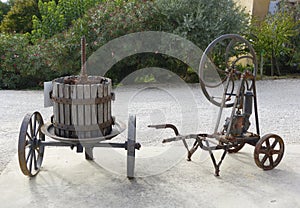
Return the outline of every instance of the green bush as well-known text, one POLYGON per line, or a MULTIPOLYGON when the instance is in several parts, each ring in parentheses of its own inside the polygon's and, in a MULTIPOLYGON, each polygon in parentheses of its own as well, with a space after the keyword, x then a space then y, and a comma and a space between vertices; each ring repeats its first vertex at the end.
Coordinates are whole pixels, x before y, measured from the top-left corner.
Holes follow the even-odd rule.
POLYGON ((177 34, 182 37, 184 37, 191 41, 203 50, 204 50, 210 42, 221 35, 229 33, 234 33, 241 34, 245 32, 249 21, 249 17, 239 5, 238 7, 234 0, 188 0, 190 1, 182 0, 156 0, 158 11, 163 17, 162 22, 163 30, 177 34))
MULTIPOLYGON (((201 1, 193 0, 189 1, 181 0, 105 0, 92 0, 86 1, 92 3, 101 2, 83 15, 81 6, 78 10, 66 10, 69 4, 67 0, 60 0, 56 6, 52 3, 43 3, 45 11, 40 12, 47 15, 34 20, 35 28, 32 32, 33 42, 29 35, 7 35, 1 34, 0 47, 1 56, 0 65, 0 87, 10 89, 40 86, 43 81, 55 79, 55 77, 80 73, 80 38, 85 34, 87 41, 87 57, 99 48, 111 40, 130 33, 145 31, 163 31, 177 34, 186 38, 193 42, 203 49, 217 36, 226 33, 240 33, 247 19, 240 9, 231 1, 223 0, 201 1), (62 32, 62 25, 72 26, 62 32), (50 23, 57 26, 51 29, 50 23), (72 22, 72 17, 79 17, 72 22), (63 11, 62 15, 58 10, 63 11), (51 16, 52 11, 55 15, 51 16)), ((121 81, 123 77, 140 68, 155 66, 169 69, 176 73, 184 79, 195 80, 187 65, 176 59, 162 54, 154 54, 144 53, 131 56, 115 64, 108 74, 113 79, 115 83, 121 81)), ((83 2, 79 0, 71 0, 70 2, 83 2)))
POLYGON ((295 21, 291 13, 279 11, 272 15, 270 14, 261 22, 253 24, 250 29, 250 37, 252 37, 252 42, 255 49, 258 53, 264 54, 265 59, 271 63, 271 77, 275 74, 274 68, 276 67, 276 74, 281 75, 279 63, 280 58, 291 57, 293 52, 292 42, 293 38, 299 34, 299 28, 298 31, 296 26, 300 24, 296 21, 295 21))
POLYGON ((0 34, 0 51, 1 55, 0 64, 0 88, 5 89, 13 89, 32 88, 41 87, 44 81, 51 80, 57 77, 72 73, 76 73, 72 67, 79 62, 73 63, 73 58, 68 57, 75 52, 69 50, 61 40, 57 37, 41 42, 35 45, 31 45, 27 36, 18 34, 14 35, 10 35, 0 34))
POLYGON ((13 35, 15 36, 0 34, 0 52, 1 56, 0 63, 0 88, 17 88, 19 83, 21 82, 21 78, 23 74, 27 74, 27 70, 24 67, 24 60, 25 60, 24 56, 26 56, 25 49, 28 44, 28 40, 25 36, 21 35, 13 35))
POLYGON ((59 0, 58 2, 54 0, 49 1, 45 1, 39 0, 38 4, 38 8, 40 16, 34 15, 32 16, 33 30, 31 31, 32 37, 33 42, 40 38, 44 38, 46 39, 51 37, 56 34, 60 33, 67 29, 70 25, 85 14, 90 8, 94 6, 103 0, 59 0))
POLYGON ((13 3, 11 8, 9 12, 5 15, 2 22, 1 21, 0 30, 1 32, 12 33, 22 33, 31 32, 32 28, 32 16, 35 15, 39 16, 39 12, 37 2, 36 0, 15 0, 11 2, 8 3, 13 3))

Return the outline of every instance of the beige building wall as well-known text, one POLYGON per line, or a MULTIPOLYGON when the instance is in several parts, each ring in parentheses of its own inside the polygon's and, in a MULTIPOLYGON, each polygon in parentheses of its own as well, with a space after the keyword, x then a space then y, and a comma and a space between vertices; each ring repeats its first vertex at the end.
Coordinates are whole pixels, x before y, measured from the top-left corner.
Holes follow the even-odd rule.
POLYGON ((238 4, 239 5, 245 8, 246 11, 250 13, 249 14, 260 19, 262 19, 267 15, 269 8, 270 0, 235 0, 238 4))
POLYGON ((264 19, 265 17, 268 13, 269 8, 270 0, 254 0, 253 3, 253 11, 252 15, 259 18, 260 19, 264 19))

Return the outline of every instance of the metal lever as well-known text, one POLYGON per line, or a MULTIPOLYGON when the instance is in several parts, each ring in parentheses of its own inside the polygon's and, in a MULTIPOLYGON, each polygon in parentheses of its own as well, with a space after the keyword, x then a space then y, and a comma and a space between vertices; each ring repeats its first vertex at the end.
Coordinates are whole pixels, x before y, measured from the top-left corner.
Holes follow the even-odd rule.
POLYGON ((179 132, 176 126, 172 124, 160 124, 158 125, 148 125, 149 128, 153 128, 160 129, 169 128, 173 129, 174 132, 177 137, 179 134, 179 132))

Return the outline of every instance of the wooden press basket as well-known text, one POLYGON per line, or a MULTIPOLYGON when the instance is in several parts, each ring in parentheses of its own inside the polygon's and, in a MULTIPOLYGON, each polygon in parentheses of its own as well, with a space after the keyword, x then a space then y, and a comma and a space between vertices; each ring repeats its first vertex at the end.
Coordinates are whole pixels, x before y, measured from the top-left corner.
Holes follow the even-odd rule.
POLYGON ((98 76, 89 76, 86 83, 77 82, 81 78, 78 76, 70 76, 68 77, 64 77, 58 78, 52 81, 53 87, 52 95, 53 105, 53 118, 52 122, 57 136, 69 138, 78 138, 82 139, 87 138, 93 138, 105 136, 111 133, 113 123, 114 123, 111 113, 111 102, 113 98, 112 89, 112 84, 111 79, 98 76))

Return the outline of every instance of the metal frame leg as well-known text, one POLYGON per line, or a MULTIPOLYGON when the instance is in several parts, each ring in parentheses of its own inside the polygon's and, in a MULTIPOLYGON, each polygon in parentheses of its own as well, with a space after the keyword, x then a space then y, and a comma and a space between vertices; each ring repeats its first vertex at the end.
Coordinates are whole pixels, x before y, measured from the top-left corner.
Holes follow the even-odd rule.
POLYGON ((218 163, 217 165, 217 163, 212 151, 213 150, 209 147, 209 143, 206 139, 207 150, 208 148, 209 153, 215 169, 215 176, 221 176, 219 175, 220 169, 220 165, 221 167, 222 162, 224 159, 228 151, 228 146, 225 147, 227 148, 225 148, 223 153, 221 157, 221 159, 218 163))

